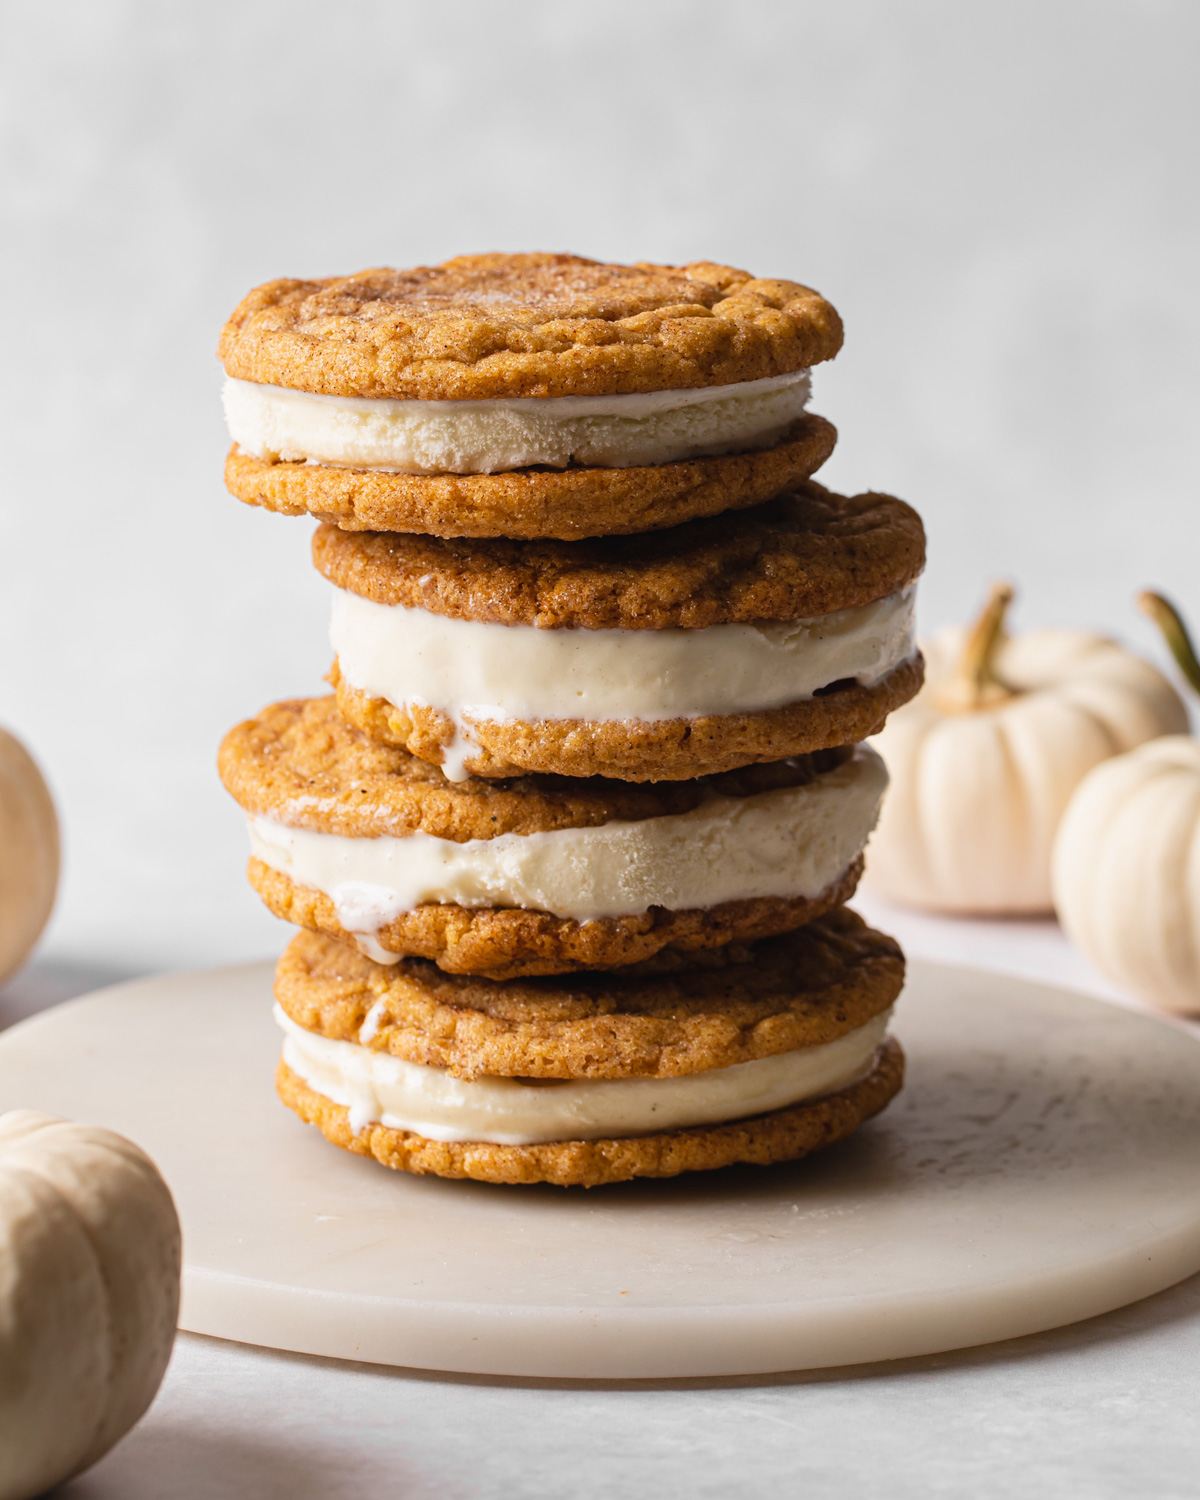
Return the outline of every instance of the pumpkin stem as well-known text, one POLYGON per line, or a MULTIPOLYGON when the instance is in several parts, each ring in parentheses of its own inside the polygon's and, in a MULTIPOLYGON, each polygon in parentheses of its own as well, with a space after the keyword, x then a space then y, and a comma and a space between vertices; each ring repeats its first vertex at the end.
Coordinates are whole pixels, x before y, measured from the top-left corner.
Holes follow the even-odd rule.
POLYGON ((1161 594, 1151 591, 1143 591, 1137 597, 1136 602, 1140 610, 1154 621, 1159 628, 1182 674, 1196 692, 1200 693, 1200 662, 1186 626, 1181 616, 1174 606, 1161 594))
POLYGON ((953 680, 948 683, 944 696, 948 706, 960 709, 974 710, 1015 694, 1015 690, 1001 678, 995 667, 995 655, 1005 636, 1004 627, 1008 608, 1014 596, 1013 586, 1005 581, 992 584, 986 603, 969 631, 953 680))

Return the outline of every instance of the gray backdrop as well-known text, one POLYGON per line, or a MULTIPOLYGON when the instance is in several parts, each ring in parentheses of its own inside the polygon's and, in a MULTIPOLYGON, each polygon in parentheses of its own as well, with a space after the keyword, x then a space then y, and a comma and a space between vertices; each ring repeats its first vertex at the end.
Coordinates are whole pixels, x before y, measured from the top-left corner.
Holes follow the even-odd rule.
POLYGON ((835 367, 820 370, 814 407, 838 423, 842 444, 822 476, 838 487, 893 489, 923 510, 932 539, 922 615, 926 627, 963 615, 998 574, 1019 583, 1021 621, 1090 623, 1157 649, 1129 597, 1151 580, 1174 592, 1200 621, 1196 506, 1200 249, 1196 181, 1200 9, 1191 0, 843 1, 838 4, 656 0, 455 0, 307 5, 279 0, 35 1, 0 5, 4 470, 0 721, 20 731, 46 767, 66 822, 67 878, 47 947, 52 954, 125 968, 176 967, 276 952, 285 935, 244 885, 242 821, 215 779, 214 753, 223 730, 273 698, 316 691, 328 662, 325 589, 307 563, 309 524, 250 511, 224 494, 216 337, 223 318, 249 287, 268 278, 420 263, 471 250, 551 248, 617 259, 715 259, 812 282, 843 311, 849 339, 835 367))

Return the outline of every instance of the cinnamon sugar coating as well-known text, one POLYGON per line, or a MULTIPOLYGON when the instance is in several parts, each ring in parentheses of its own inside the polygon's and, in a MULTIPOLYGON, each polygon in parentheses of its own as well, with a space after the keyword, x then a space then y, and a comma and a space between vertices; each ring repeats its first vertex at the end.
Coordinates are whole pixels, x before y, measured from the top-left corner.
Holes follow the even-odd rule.
POLYGON ((810 481, 790 493, 748 510, 732 512, 641 535, 599 537, 577 542, 453 539, 382 532, 351 532, 323 524, 313 536, 313 557, 318 570, 335 585, 381 604, 418 607, 449 617, 542 628, 629 629, 701 628, 717 624, 812 618, 876 602, 909 586, 922 571, 925 559, 924 529, 917 513, 901 500, 876 493, 843 498, 810 481))
POLYGON ((834 357, 842 343, 842 326, 836 311, 815 291, 792 281, 753 277, 745 271, 701 261, 681 267, 607 264, 568 254, 468 254, 435 266, 403 270, 376 268, 348 276, 312 280, 280 279, 258 287, 239 304, 222 330, 217 354, 232 377, 324 394, 426 400, 634 393, 721 385, 790 373, 834 357))
POLYGON ((351 837, 407 836, 418 832, 455 842, 599 826, 614 820, 634 821, 689 812, 711 794, 744 797, 787 787, 799 787, 841 764, 851 752, 841 748, 682 783, 639 785, 599 777, 577 778, 535 775, 450 782, 436 766, 396 746, 369 737, 339 715, 333 696, 277 702, 228 732, 219 751, 218 768, 227 789, 246 811, 291 826, 351 837))
POLYGON ((868 927, 857 914, 839 907, 787 934, 698 951, 663 950, 648 961, 614 971, 501 981, 448 974, 418 958, 383 966, 325 935, 304 931, 294 937, 276 967, 275 994, 285 1013, 305 1030, 336 1040, 358 1042, 368 1013, 373 1016, 369 1048, 470 1079, 482 1075, 559 1079, 672 1077, 693 1074, 836 1040, 892 1006, 904 983, 904 960, 896 941, 868 927))

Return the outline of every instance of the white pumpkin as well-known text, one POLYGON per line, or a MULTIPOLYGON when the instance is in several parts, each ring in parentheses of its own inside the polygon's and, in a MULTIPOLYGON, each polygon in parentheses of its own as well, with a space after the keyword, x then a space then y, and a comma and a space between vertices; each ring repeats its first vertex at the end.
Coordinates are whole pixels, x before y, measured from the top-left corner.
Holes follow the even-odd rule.
POLYGON ((1046 628, 1006 637, 1003 624, 1012 589, 998 584, 973 629, 944 629, 926 644, 927 682, 918 697, 891 716, 874 743, 886 761, 891 783, 870 849, 866 878, 874 889, 900 902, 948 912, 987 914, 1033 914, 1051 910, 1050 854, 1058 824, 1076 786, 1096 764, 1153 738, 1186 728, 1186 708, 1169 682, 1155 667, 1104 636, 1076 629, 1046 628))
MULTIPOLYGON (((1200 741, 1186 736, 1170 736, 1150 742, 1093 770, 1078 787, 1061 824, 1053 853, 1053 889, 1056 908, 1064 930, 1102 972, 1139 997, 1170 1012, 1200 1013, 1200 741)), ((1186 678, 1200 692, 1200 667, 1180 617, 1160 595, 1143 594, 1138 603, 1159 622, 1186 678)))
POLYGON ((179 1224, 169 1191, 151 1161, 133 1144, 112 1132, 21 1109, 0 1116, 0 1500, 28 1500, 95 1463, 127 1432, 149 1405, 160 1384, 173 1344, 179 1300, 181 1244, 179 1224))
POLYGON ((1060 826, 1053 857, 1053 889, 1056 909, 1065 932, 1104 974, 1129 991, 1166 1010, 1183 1013, 1200 1011, 1200 741, 1180 735, 1157 739, 1094 769, 1080 785, 1060 826))
POLYGON ((0 728, 0 985, 21 967, 44 928, 54 904, 59 870, 59 833, 53 802, 37 765, 15 737, 0 728))

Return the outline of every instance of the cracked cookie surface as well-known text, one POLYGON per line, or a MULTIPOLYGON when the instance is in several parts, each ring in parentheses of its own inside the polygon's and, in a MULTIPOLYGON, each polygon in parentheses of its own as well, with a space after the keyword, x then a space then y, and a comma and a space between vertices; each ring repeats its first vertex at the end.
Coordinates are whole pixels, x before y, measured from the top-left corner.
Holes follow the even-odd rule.
POLYGON ((500 624, 559 628, 652 630, 813 618, 873 603, 900 591, 917 579, 925 564, 925 535, 919 515, 901 499, 873 493, 843 498, 810 481, 789 494, 744 511, 732 512, 641 535, 602 537, 577 542, 452 539, 381 532, 349 532, 328 524, 319 527, 313 538, 313 562, 330 583, 377 603, 425 609, 444 616, 500 624))
POLYGON ((227 790, 247 812, 303 829, 362 838, 420 833, 457 842, 598 826, 614 820, 635 821, 685 813, 698 807, 710 795, 741 797, 808 784, 849 757, 848 747, 682 783, 636 785, 599 777, 579 778, 533 775, 452 782, 435 766, 398 747, 369 738, 339 714, 333 696, 273 703, 226 734, 218 756, 218 768, 227 790))
MULTIPOLYGON (((640 822, 687 814, 712 797, 741 799, 808 785, 844 763, 851 752, 844 748, 697 780, 651 784, 541 776, 450 783, 434 765, 364 736, 340 716, 331 697, 275 703, 227 734, 217 762, 227 788, 247 813, 289 827, 349 838, 403 838, 418 834, 459 843, 640 822)), ((447 900, 419 903, 386 920, 372 936, 387 952, 430 959, 449 972, 483 974, 498 978, 617 966, 639 961, 668 946, 704 948, 790 930, 851 897, 861 874, 859 857, 817 894, 730 899, 712 906, 672 909, 654 903, 641 912, 584 920, 516 906, 463 906, 447 900)), ((248 870, 250 882, 274 915, 352 944, 331 896, 252 856, 248 870)))
POLYGON ((442 400, 639 393, 730 384, 793 372, 834 357, 842 343, 842 326, 835 309, 811 288, 707 262, 679 266, 606 264, 569 254, 468 254, 435 266, 401 270, 379 267, 349 276, 310 280, 283 278, 256 288, 238 305, 222 331, 217 352, 229 376, 321 394, 398 399, 442 400))
POLYGON ((382 966, 323 934, 300 932, 278 963, 274 993, 284 1012, 303 1029, 334 1040, 357 1042, 370 1014, 369 1047, 468 1079, 483 1075, 557 1079, 678 1077, 830 1042, 869 1022, 895 1002, 904 982, 904 959, 895 940, 867 926, 857 914, 841 906, 788 934, 697 952, 663 951, 650 960, 621 970, 502 982, 443 973, 429 962, 413 959, 382 966))

